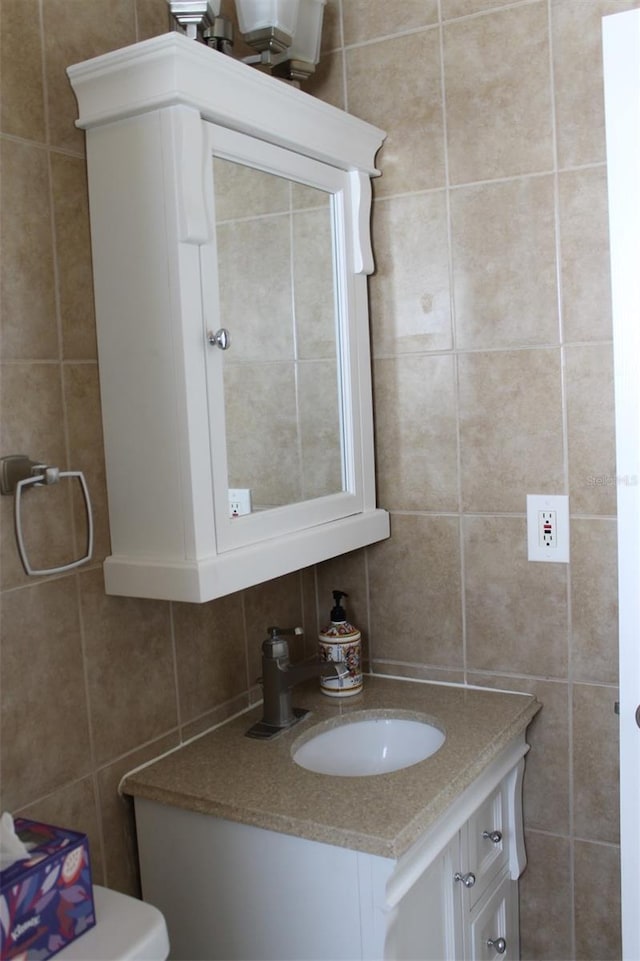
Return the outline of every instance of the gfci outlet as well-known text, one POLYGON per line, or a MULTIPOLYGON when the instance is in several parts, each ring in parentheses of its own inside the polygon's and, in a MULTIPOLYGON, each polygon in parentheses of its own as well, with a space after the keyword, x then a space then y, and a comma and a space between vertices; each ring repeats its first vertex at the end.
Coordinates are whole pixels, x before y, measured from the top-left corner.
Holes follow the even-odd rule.
POLYGON ((229 509, 229 513, 231 517, 236 517, 252 513, 251 493, 251 489, 228 489, 229 509))
POLYGON ((527 495, 527 519, 528 557, 529 561, 569 563, 569 499, 567 495, 532 495, 527 495))

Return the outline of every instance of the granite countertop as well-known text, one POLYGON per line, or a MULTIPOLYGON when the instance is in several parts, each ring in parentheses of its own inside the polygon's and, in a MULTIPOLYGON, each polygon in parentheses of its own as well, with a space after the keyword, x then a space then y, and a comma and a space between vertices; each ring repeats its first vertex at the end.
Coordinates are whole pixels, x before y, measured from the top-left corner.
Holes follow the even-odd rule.
POLYGON ((297 836, 393 858, 399 857, 511 741, 523 732, 541 706, 532 696, 366 675, 363 693, 345 699, 331 698, 320 693, 317 679, 295 687, 292 704, 312 711, 304 720, 270 741, 244 737, 246 730, 263 715, 260 705, 124 778, 122 789, 125 793, 157 802, 297 836), (427 718, 446 732, 446 742, 436 754, 419 763, 396 772, 366 777, 336 777, 306 771, 291 759, 292 745, 308 736, 312 727, 333 719, 340 724, 353 712, 399 710, 427 718))

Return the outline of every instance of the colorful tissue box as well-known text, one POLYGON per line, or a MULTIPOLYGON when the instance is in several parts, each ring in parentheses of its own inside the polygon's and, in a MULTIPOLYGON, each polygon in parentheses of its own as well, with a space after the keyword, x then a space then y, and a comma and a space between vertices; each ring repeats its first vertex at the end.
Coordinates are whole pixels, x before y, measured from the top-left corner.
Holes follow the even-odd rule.
POLYGON ((16 833, 29 852, 29 858, 18 861, 0 873, 0 960, 18 958, 22 961, 45 961, 96 924, 87 835, 23 818, 15 818, 14 825, 16 833))

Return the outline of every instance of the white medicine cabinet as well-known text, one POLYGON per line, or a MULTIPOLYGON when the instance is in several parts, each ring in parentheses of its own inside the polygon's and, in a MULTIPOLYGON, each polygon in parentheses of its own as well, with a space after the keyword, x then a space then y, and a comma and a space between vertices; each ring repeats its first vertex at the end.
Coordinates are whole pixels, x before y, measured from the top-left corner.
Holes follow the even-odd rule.
POLYGON ((385 135, 379 129, 175 32, 70 67, 68 73, 80 107, 78 125, 86 131, 95 300, 112 552, 103 565, 107 593, 195 602, 204 602, 388 537, 388 513, 376 507, 367 289, 366 278, 373 269, 369 224, 374 157, 385 135))

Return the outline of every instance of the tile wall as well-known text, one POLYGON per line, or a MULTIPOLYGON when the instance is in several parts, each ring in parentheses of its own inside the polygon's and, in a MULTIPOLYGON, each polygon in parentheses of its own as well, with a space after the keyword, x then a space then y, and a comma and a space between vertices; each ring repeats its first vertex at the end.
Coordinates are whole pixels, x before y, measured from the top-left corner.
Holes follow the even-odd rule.
MULTIPOLYGON (((370 284, 379 500, 392 514, 392 538, 385 543, 201 607, 104 596, 99 562, 108 549, 82 136, 74 127, 75 107, 64 66, 167 30, 166 0, 0 0, 2 43, 2 411, 0 448, 86 471, 95 501, 97 540, 95 562, 77 573, 32 582, 23 576, 16 556, 8 499, 2 498, 2 808, 83 828, 90 835, 96 880, 133 892, 137 884, 130 809, 115 790, 122 773, 248 704, 256 695, 260 642, 268 622, 303 623, 311 639, 336 587, 350 591, 350 616, 363 627, 375 671, 534 691, 545 706, 532 728, 525 801, 529 867, 521 882, 523 958, 619 958, 617 797, 615 496, 612 373, 599 17, 634 5, 626 0, 403 0, 328 0, 324 58, 309 90, 389 131, 379 159, 373 218, 377 271, 370 284), (525 496, 527 492, 571 494, 571 565, 530 565, 525 558, 525 496)), ((27 533, 43 565, 79 547, 82 516, 63 490, 34 493, 27 533)))

